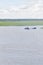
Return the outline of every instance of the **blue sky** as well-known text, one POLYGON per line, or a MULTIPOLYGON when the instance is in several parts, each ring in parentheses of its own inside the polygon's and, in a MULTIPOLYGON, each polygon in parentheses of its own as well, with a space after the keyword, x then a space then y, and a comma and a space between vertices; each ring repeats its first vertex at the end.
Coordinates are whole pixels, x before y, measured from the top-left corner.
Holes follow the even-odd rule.
POLYGON ((43 18, 43 0, 0 0, 0 18, 43 18))
POLYGON ((27 1, 25 0, 0 0, 0 7, 3 7, 1 8, 8 6, 6 7, 11 6, 18 6, 26 4, 27 1))

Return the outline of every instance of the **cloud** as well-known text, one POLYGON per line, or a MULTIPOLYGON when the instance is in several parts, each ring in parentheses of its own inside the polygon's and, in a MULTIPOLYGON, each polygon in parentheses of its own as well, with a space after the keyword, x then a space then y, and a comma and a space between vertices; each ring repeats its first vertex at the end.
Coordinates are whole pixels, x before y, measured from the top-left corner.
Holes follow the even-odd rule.
POLYGON ((4 9, 0 9, 0 18, 43 18, 43 1, 41 0, 31 0, 31 2, 27 4, 19 6, 20 7, 15 6, 11 6, 8 8, 4 9))

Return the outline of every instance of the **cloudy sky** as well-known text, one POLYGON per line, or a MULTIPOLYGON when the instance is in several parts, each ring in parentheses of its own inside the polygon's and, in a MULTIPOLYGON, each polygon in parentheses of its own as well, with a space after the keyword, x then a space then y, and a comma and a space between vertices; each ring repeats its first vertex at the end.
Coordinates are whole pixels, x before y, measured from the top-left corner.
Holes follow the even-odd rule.
POLYGON ((19 18, 21 19, 22 18, 43 18, 43 0, 0 0, 0 18, 15 18, 13 19, 17 18, 15 19, 19 18))

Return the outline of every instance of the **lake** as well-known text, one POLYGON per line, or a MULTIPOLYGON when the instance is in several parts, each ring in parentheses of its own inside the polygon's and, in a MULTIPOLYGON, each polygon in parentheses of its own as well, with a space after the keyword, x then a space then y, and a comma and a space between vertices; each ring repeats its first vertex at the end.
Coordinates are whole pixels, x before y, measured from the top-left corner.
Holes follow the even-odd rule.
POLYGON ((41 26, 37 26, 36 25, 37 29, 32 29, 33 26, 29 26, 30 28, 30 30, 27 30, 23 29, 27 26, 0 26, 0 65, 43 65, 43 29, 40 29, 41 26))

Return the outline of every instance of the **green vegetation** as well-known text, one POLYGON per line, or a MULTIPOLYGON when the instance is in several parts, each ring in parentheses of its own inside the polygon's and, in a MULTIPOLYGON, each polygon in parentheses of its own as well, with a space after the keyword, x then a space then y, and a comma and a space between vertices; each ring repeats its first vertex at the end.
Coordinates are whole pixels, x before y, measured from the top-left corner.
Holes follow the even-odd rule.
POLYGON ((43 25, 43 21, 13 21, 9 22, 11 21, 7 21, 3 22, 5 21, 0 21, 0 26, 26 26, 30 25, 28 26, 35 25, 43 25))

